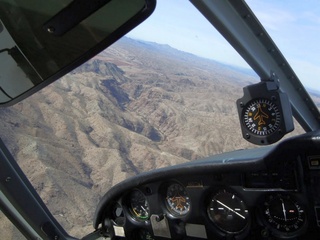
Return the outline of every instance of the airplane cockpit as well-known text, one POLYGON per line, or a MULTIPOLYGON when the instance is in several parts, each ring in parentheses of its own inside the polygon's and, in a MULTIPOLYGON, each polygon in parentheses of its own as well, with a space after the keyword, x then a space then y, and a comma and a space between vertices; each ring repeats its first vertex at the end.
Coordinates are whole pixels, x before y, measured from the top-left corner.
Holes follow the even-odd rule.
MULTIPOLYGON (((258 76, 260 81, 246 85, 240 89, 242 97, 233 99, 243 140, 253 144, 256 148, 236 150, 135 174, 104 191, 96 203, 91 231, 80 239, 86 240, 107 239, 119 240, 124 239, 225 239, 230 240, 253 239, 319 239, 320 227, 320 116, 319 109, 286 59, 249 6, 244 0, 189 0, 192 4, 241 56, 258 76), (294 130, 296 124, 300 125, 305 133, 290 137, 286 136, 294 130)), ((2 0, 0 6, 0 107, 6 108, 19 103, 54 82, 83 64, 113 44, 152 15, 157 9, 155 0, 112 0, 104 1, 82 0, 62 2, 58 1, 26 1, 2 0)), ((4 142, 0 138, 0 209, 26 239, 79 239, 69 235, 52 214, 16 161, 4 142)), ((92 132, 93 128, 86 128, 86 132, 92 132)), ((113 85, 110 91, 117 89, 113 85)), ((131 61, 137 61, 133 56, 131 61)))
POLYGON ((320 166, 318 133, 314 132, 285 141, 277 146, 260 149, 241 150, 223 154, 194 162, 149 172, 123 182, 108 191, 101 200, 96 211, 94 224, 97 228, 100 223, 99 234, 123 237, 130 236, 134 239, 153 239, 153 235, 161 239, 301 239, 305 238, 312 239, 317 235, 319 222, 319 172, 320 166))

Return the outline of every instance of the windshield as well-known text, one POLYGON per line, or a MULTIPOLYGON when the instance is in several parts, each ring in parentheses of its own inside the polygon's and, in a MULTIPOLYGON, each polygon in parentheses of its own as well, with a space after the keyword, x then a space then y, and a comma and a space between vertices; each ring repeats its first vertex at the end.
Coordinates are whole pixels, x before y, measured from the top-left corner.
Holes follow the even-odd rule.
MULTIPOLYGON (((81 237, 92 231, 92 222, 94 210, 100 198, 110 187, 131 176, 153 169, 196 160, 219 153, 240 149, 257 147, 242 139, 235 101, 243 95, 242 88, 247 85, 259 82, 259 78, 232 48, 194 7, 187 1, 158 1, 157 9, 149 19, 112 46, 53 84, 12 107, 0 109, 0 124, 1 137, 49 209, 70 235, 81 237)), ((292 9, 275 1, 265 6, 252 0, 248 2, 281 49, 294 69, 304 82, 319 108, 320 104, 319 85, 316 83, 320 65, 316 56, 320 47, 313 42, 303 39, 318 39, 307 34, 316 34, 320 31, 311 29, 319 28, 319 6, 308 5, 309 9, 298 14, 292 9), (314 22, 295 22, 305 17, 314 22), (275 27, 281 24, 286 31, 282 32, 275 27), (297 35, 296 27, 303 33, 297 35), (302 16, 298 20, 293 17, 302 16)), ((288 136, 304 133, 302 128, 295 122, 295 131, 288 136)))
POLYGON ((320 24, 320 6, 318 1, 310 1, 306 4, 300 1, 294 1, 294 4, 289 4, 293 1, 246 1, 281 50, 296 73, 308 91, 312 93, 317 92, 319 95, 320 87, 318 83, 317 85, 320 72, 320 61, 318 55, 320 48, 317 40, 319 36, 320 24), (268 8, 268 12, 264 10, 268 8))

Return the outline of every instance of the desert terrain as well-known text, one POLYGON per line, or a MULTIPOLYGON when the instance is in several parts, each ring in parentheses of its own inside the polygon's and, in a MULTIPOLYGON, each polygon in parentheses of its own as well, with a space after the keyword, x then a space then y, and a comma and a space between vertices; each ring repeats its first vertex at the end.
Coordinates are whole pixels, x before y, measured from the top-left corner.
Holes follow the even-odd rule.
MULTIPOLYGON (((255 147, 242 139, 235 100, 243 96, 242 88, 259 80, 254 74, 174 49, 170 46, 124 38, 111 47, 59 80, 23 101, 11 107, 0 109, 0 130, 2 139, 52 213, 71 235, 81 237, 93 231, 92 220, 96 205, 105 192, 117 183, 131 176, 157 168, 173 165, 228 151, 255 147)), ((297 132, 303 131, 296 125, 297 132)))

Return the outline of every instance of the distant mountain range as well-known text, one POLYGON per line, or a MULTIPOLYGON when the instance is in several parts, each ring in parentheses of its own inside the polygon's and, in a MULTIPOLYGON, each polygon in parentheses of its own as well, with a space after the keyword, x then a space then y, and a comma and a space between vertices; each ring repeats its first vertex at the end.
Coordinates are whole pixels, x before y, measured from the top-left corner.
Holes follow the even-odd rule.
MULTIPOLYGON (((310 93, 312 97, 315 97, 320 98, 320 91, 314 89, 308 88, 305 89, 310 93)), ((317 106, 320 107, 319 101, 316 101, 317 106)))
POLYGON ((238 69, 173 49, 169 46, 123 38, 108 49, 73 71, 58 81, 23 101, 10 108, 0 109, 0 127, 1 137, 55 217, 60 221, 70 234, 80 237, 92 231, 92 220, 96 205, 103 194, 113 185, 135 174, 157 168, 199 159, 214 154, 239 149, 253 147, 242 139, 239 124, 235 101, 243 95, 242 86, 257 82, 257 78, 238 69))

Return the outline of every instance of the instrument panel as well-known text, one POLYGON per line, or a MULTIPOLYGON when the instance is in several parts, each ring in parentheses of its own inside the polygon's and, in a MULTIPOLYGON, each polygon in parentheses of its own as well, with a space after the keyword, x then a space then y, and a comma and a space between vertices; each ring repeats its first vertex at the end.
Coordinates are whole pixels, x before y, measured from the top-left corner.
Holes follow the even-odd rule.
MULTIPOLYGON (((215 159, 209 159, 162 170, 156 170, 134 178, 120 184, 121 190, 116 186, 105 195, 98 207, 96 217, 101 219, 101 234, 111 236, 111 239, 313 239, 314 234, 320 234, 320 185, 314 185, 315 182, 320 183, 320 154, 320 146, 316 151, 310 150, 301 152, 296 148, 292 152, 268 148, 262 156, 248 160, 247 156, 254 156, 254 152, 250 151, 242 159, 223 156, 220 162, 215 159)), ((237 152, 235 155, 242 155, 237 152)))
MULTIPOLYGON (((181 179, 173 179, 167 182, 157 182, 132 189, 126 194, 118 199, 115 209, 110 209, 110 212, 116 212, 120 205, 126 221, 119 221, 123 216, 114 215, 110 218, 112 223, 119 228, 123 227, 123 233, 118 236, 128 238, 128 234, 133 237, 141 234, 145 236, 138 239, 179 239, 179 237, 194 237, 198 239, 211 239, 215 236, 219 239, 227 239, 231 238, 242 239, 249 237, 251 231, 260 232, 260 236, 273 236, 281 238, 294 238, 305 233, 308 225, 307 213, 308 211, 306 198, 295 189, 285 191, 281 189, 247 189, 242 186, 224 184, 224 178, 231 178, 227 175, 221 179, 219 184, 205 185, 200 178, 193 177, 192 182, 181 179)), ((240 176, 230 176, 236 178, 243 178, 240 176)))

